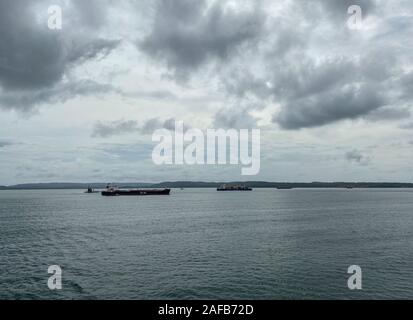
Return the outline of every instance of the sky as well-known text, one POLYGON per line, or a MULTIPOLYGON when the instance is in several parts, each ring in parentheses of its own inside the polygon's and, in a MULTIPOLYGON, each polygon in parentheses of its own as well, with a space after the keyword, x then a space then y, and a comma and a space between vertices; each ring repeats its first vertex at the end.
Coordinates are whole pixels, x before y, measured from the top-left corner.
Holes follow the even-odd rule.
POLYGON ((2 0, 0 4, 0 185, 36 182, 155 182, 177 180, 211 181, 252 180, 304 182, 319 181, 389 181, 412 182, 413 120, 411 115, 413 92, 413 2, 406 0, 316 0, 312 1, 296 0, 219 0, 117 0, 2 0), (188 128, 261 129, 261 170, 257 176, 243 177, 239 165, 181 165, 155 166, 151 156, 156 143, 151 140, 154 129, 171 129, 176 121, 183 121, 188 128), (56 4, 62 8, 62 29, 50 29, 48 8, 56 4), (356 4, 362 9, 361 24, 350 29, 348 7, 356 4))

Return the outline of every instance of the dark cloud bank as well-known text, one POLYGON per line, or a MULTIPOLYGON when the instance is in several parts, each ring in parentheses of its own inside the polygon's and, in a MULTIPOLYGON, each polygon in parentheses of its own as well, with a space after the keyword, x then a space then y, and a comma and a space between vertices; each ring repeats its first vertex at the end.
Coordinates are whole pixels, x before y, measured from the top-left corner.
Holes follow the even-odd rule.
POLYGON ((158 60, 165 62, 178 78, 186 78, 190 73, 211 60, 217 60, 223 62, 231 58, 234 53, 244 45, 260 36, 262 30, 265 17, 257 5, 252 11, 238 14, 223 9, 222 2, 216 2, 207 8, 207 1, 203 0, 196 1, 190 0, 162 0, 155 3, 156 11, 151 32, 144 40, 138 43, 139 49, 158 60))
MULTIPOLYGON (((394 40, 408 31, 405 24, 393 34, 387 35, 380 34, 384 25, 388 23, 382 2, 373 0, 357 1, 292 1, 284 13, 275 18, 267 17, 258 5, 246 12, 238 13, 224 10, 225 1, 217 2, 206 8, 206 1, 176 1, 165 0, 156 2, 156 11, 151 32, 139 45, 140 49, 151 57, 166 65, 178 81, 196 75, 201 67, 208 64, 216 64, 217 75, 228 95, 237 97, 241 100, 251 96, 265 103, 273 102, 281 106, 280 112, 274 115, 273 122, 285 129, 296 129, 316 127, 347 119, 364 118, 368 120, 398 120, 411 114, 405 107, 411 103, 411 73, 407 72, 404 64, 411 56, 409 44, 394 46, 394 40), (384 19, 378 24, 376 32, 381 39, 363 38, 363 32, 346 29, 349 5, 361 5, 365 19, 372 17, 384 19), (245 52, 250 52, 240 60, 245 52)), ((215 122, 229 127, 237 123, 252 123, 250 114, 243 109, 233 116, 228 116, 234 109, 216 114, 215 122)))
POLYGON ((103 14, 100 10, 91 10, 90 6, 96 1, 73 1, 69 6, 64 6, 62 1, 41 1, 17 0, 15 1, 0 1, 0 37, 2 44, 0 48, 0 105, 7 109, 28 110, 37 104, 64 101, 75 96, 107 91, 107 87, 91 80, 67 80, 66 74, 79 65, 85 62, 107 54, 117 46, 120 41, 95 37, 90 29, 88 29, 90 21, 95 21, 94 26, 103 18, 97 16, 103 14), (61 4, 65 11, 64 19, 65 24, 76 23, 76 28, 64 28, 58 31, 47 29, 47 20, 40 22, 35 18, 40 7, 46 14, 48 7, 53 4, 61 4), (81 16, 89 12, 87 19, 81 16), (74 21, 69 21, 72 16, 74 21))
MULTIPOLYGON (((167 68, 178 83, 186 82, 204 72, 204 68, 213 66, 212 78, 218 81, 221 89, 231 99, 241 101, 252 99, 261 108, 275 103, 281 107, 271 120, 282 128, 291 130, 316 127, 341 121, 362 118, 373 121, 398 120, 410 116, 413 82, 413 74, 410 70, 412 41, 407 35, 411 29, 411 22, 400 23, 394 17, 388 18, 383 2, 378 0, 340 1, 321 0, 285 2, 284 11, 271 16, 266 10, 266 1, 243 1, 250 6, 246 10, 240 4, 238 9, 229 6, 227 1, 156 0, 148 1, 147 12, 136 11, 136 16, 151 15, 152 20, 147 33, 136 42, 136 47, 153 61, 167 68), (346 29, 347 8, 356 3, 362 7, 365 19, 374 18, 379 20, 374 31, 367 36, 361 32, 346 29)), ((0 105, 4 108, 26 110, 38 104, 65 101, 75 96, 114 91, 111 86, 95 82, 91 79, 73 82, 66 76, 73 68, 115 50, 120 41, 95 36, 101 25, 110 25, 105 12, 110 2, 84 1, 72 1, 69 9, 75 32, 64 31, 57 33, 36 22, 34 2, 28 0, 0 1, 0 38, 5 45, 0 46, 0 105)), ((215 124, 226 127, 257 124, 247 108, 241 107, 237 109, 232 106, 215 115, 215 124)), ((405 16, 412 15, 412 5, 405 2, 405 16)), ((134 128, 134 123, 127 123, 125 128, 134 128)), ((126 124, 119 124, 118 131, 126 124)))

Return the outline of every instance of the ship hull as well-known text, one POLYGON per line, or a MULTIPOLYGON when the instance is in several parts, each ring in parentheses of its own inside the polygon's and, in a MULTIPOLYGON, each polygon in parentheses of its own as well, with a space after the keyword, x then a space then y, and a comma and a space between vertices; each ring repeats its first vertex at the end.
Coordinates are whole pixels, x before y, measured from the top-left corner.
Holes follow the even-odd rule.
POLYGON ((102 191, 102 196, 140 196, 161 195, 169 195, 171 190, 169 189, 165 189, 161 190, 120 190, 106 191, 102 191))

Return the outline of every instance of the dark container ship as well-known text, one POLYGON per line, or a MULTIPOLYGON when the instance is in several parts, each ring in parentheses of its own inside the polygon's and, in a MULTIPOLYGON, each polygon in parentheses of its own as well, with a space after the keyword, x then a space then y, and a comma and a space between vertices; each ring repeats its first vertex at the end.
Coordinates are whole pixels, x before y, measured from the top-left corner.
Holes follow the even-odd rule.
POLYGON ((116 187, 108 186, 105 190, 101 192, 102 196, 141 196, 162 195, 170 195, 170 193, 171 189, 130 189, 132 190, 119 189, 116 187))
POLYGON ((226 185, 223 185, 218 188, 217 187, 217 191, 252 191, 253 189, 244 185, 234 185, 230 186, 226 185))

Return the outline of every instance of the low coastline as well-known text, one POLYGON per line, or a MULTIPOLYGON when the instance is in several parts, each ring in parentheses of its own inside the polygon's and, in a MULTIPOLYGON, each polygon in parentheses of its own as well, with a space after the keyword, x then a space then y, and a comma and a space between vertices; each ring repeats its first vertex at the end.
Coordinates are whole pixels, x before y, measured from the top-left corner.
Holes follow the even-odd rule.
MULTIPOLYGON (((413 183, 389 182, 276 182, 252 181, 212 182, 179 181, 169 181, 171 182, 151 183, 134 183, 130 182, 122 183, 115 183, 123 188, 202 188, 217 188, 223 184, 232 185, 244 185, 251 188, 265 188, 284 189, 307 188, 345 188, 349 189, 366 188, 413 188, 413 183)), ((72 189, 86 189, 90 186, 95 189, 102 189, 106 187, 107 183, 31 183, 29 184, 22 184, 6 186, 0 186, 0 190, 27 190, 72 189)))

